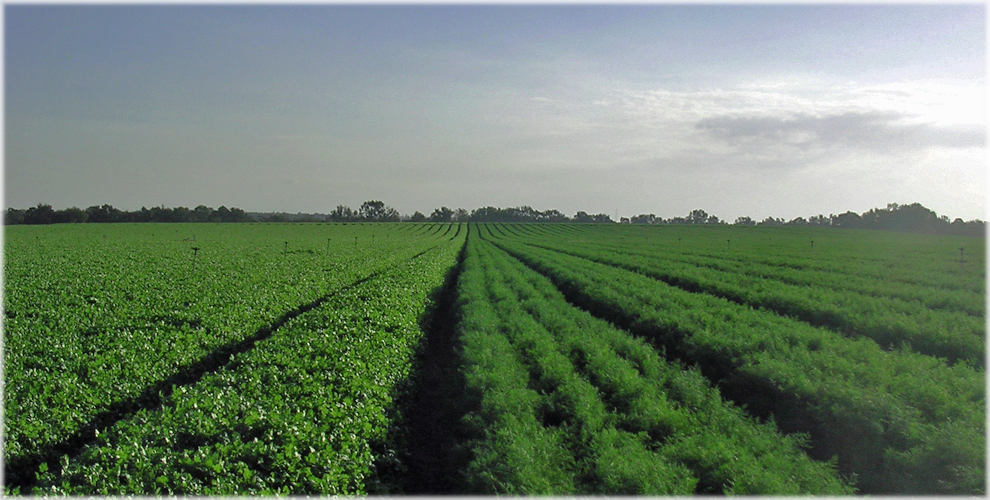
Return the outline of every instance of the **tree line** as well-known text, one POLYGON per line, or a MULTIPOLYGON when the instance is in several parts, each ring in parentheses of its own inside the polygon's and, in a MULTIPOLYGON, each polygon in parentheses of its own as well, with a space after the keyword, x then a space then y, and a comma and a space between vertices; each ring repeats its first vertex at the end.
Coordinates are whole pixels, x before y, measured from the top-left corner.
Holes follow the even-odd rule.
POLYGON ((25 210, 8 208, 4 221, 4 225, 30 224, 83 223, 146 222, 250 222, 255 221, 241 209, 222 206, 217 209, 201 205, 193 209, 183 207, 167 208, 163 206, 149 209, 145 207, 135 211, 122 211, 108 204, 88 207, 84 210, 76 207, 55 210, 50 204, 40 204, 25 210))
POLYGON ((608 223, 614 221, 604 213, 590 215, 583 211, 578 212, 572 218, 555 209, 540 211, 528 206, 501 208, 491 206, 475 209, 469 212, 463 208, 452 209, 445 206, 437 208, 428 216, 418 211, 409 216, 399 216, 397 212, 378 201, 363 203, 359 211, 352 211, 346 206, 339 206, 329 215, 327 220, 339 222, 344 221, 370 221, 379 220, 421 222, 589 222, 608 223), (374 211, 366 209, 369 203, 373 204, 374 211), (374 214, 380 214, 381 218, 375 219, 374 214))
MULTIPOLYGON (((985 234, 985 221, 977 219, 967 221, 957 218, 951 221, 947 216, 942 216, 918 203, 903 205, 892 203, 885 208, 875 208, 861 214, 850 211, 840 214, 832 214, 828 216, 821 214, 807 218, 798 217, 786 222, 783 218, 767 217, 761 221, 757 221, 747 216, 737 218, 732 225, 745 226, 788 226, 811 227, 829 227, 853 229, 870 229, 945 234, 960 234, 981 235, 985 234)), ((642 214, 629 218, 622 218, 620 222, 637 224, 728 224, 711 214, 697 208, 687 216, 664 219, 653 214, 642 214)))
MULTIPOLYGON (((122 211, 107 204, 81 209, 74 207, 55 211, 51 205, 43 204, 23 210, 8 208, 4 221, 5 225, 22 224, 137 222, 540 222, 611 223, 616 222, 606 213, 590 214, 579 210, 572 218, 555 209, 541 211, 528 206, 505 208, 489 206, 469 211, 463 208, 452 209, 445 206, 438 207, 428 216, 418 211, 410 215, 403 215, 380 200, 368 200, 356 210, 341 204, 328 214, 310 214, 248 213, 240 209, 221 207, 217 209, 201 205, 193 209, 183 207, 167 208, 163 206, 149 209, 144 207, 137 211, 122 211)), ((985 222, 978 219, 967 221, 957 218, 951 221, 918 203, 903 205, 892 203, 885 208, 875 208, 861 214, 850 211, 827 216, 820 214, 808 218, 800 217, 787 221, 781 218, 767 217, 760 222, 748 217, 739 217, 731 224, 742 226, 791 226, 872 229, 949 234, 963 234, 982 235, 985 231, 985 222)), ((620 218, 619 223, 642 224, 703 224, 724 225, 729 223, 701 209, 695 209, 683 217, 662 218, 652 213, 620 218)))
POLYGON ((892 203, 885 208, 875 208, 861 214, 850 211, 837 215, 833 214, 827 217, 821 214, 807 219, 799 217, 785 223, 783 219, 768 218, 758 223, 750 220, 744 221, 737 220, 736 224, 763 225, 805 226, 834 227, 838 228, 887 230, 942 234, 960 234, 985 235, 985 221, 977 219, 964 222, 960 217, 950 221, 948 216, 942 216, 918 203, 903 205, 892 203))

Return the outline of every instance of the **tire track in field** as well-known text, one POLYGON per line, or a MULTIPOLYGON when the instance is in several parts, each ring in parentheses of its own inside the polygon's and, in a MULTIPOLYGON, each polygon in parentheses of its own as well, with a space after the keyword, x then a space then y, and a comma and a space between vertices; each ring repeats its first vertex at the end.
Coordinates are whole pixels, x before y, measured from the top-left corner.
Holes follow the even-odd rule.
MULTIPOLYGON (((79 454, 86 445, 96 441, 97 435, 117 423, 144 409, 155 411, 160 409, 164 400, 170 397, 176 388, 194 384, 204 377, 217 371, 228 365, 233 356, 249 351, 258 343, 271 337, 284 325, 291 320, 318 307, 332 298, 375 278, 399 264, 394 263, 314 300, 284 313, 270 324, 259 329, 248 337, 219 346, 198 361, 181 367, 171 376, 149 387, 133 398, 112 403, 103 411, 98 413, 71 435, 59 442, 37 451, 21 455, 4 464, 4 486, 9 489, 20 488, 22 494, 30 494, 30 489, 36 484, 37 478, 35 474, 42 463, 47 463, 48 469, 57 474, 61 471, 60 458, 64 455, 74 456, 79 454)), ((414 260, 446 243, 449 239, 413 255, 409 260, 414 260)))
MULTIPOLYGON (((442 286, 433 292, 434 307, 421 318, 420 324, 425 334, 415 361, 416 367, 409 381, 411 386, 404 399, 395 402, 403 413, 399 427, 393 431, 400 447, 397 463, 379 465, 379 482, 400 488, 400 492, 384 491, 371 493, 376 494, 399 493, 409 495, 463 494, 465 490, 461 471, 470 459, 461 445, 467 438, 459 421, 466 414, 465 383, 458 354, 458 339, 456 325, 458 317, 457 286, 466 254, 467 242, 466 238, 454 266, 448 273, 442 286)), ((470 236, 470 227, 464 227, 470 236)))

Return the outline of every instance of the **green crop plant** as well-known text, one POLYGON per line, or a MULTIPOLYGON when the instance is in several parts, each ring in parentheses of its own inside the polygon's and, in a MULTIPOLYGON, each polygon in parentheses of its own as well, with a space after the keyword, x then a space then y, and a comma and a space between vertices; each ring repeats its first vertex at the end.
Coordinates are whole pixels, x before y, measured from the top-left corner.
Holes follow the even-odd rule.
POLYGON ((199 225, 197 272, 189 273, 187 224, 116 224, 108 227, 70 226, 9 228, 5 240, 4 314, 5 372, 4 411, 6 486, 31 485, 40 466, 56 469, 60 456, 73 452, 107 426, 140 410, 157 407, 174 386, 195 382, 203 374, 222 366, 231 355, 270 333, 278 324, 338 290, 450 239, 434 233, 422 233, 367 249, 351 249, 347 243, 351 236, 389 230, 396 225, 365 226, 319 225, 199 225), (273 243, 292 239, 301 247, 314 247, 331 235, 333 259, 305 252, 284 256, 273 243), (41 235, 51 244, 38 248, 33 242, 41 235))
POLYGON ((428 293, 440 286, 461 245, 456 238, 377 272, 372 277, 336 290, 316 307, 286 321, 271 336, 231 358, 227 364, 193 384, 177 388, 155 409, 144 409, 115 423, 73 457, 63 456, 59 469, 43 472, 33 494, 164 494, 227 495, 248 493, 266 495, 303 494, 363 494, 374 469, 375 447, 387 446, 386 435, 392 425, 386 414, 410 370, 412 355, 423 335, 418 321, 429 305, 428 293))
POLYGON ((950 366, 936 358, 903 350, 885 352, 870 340, 849 338, 765 311, 759 311, 707 294, 689 292, 633 272, 521 243, 511 237, 494 240, 496 244, 551 279, 572 303, 656 343, 669 354, 690 364, 696 363, 733 398, 763 418, 773 415, 784 428, 811 433, 814 454, 824 459, 836 455, 843 473, 860 477, 858 484, 867 492, 976 493, 983 490, 984 378, 982 370, 963 365, 950 366))
POLYGON ((575 494, 656 494, 727 493, 796 494, 813 492, 839 494, 852 492, 826 464, 815 464, 800 450, 800 440, 782 437, 772 426, 760 426, 720 399, 696 372, 663 363, 652 348, 567 303, 551 283, 481 239, 492 237, 491 228, 483 226, 479 237, 470 240, 461 281, 464 320, 459 327, 465 340, 464 357, 487 359, 497 349, 502 353, 501 373, 494 366, 481 371, 487 374, 503 373, 483 384, 472 384, 482 403, 468 419, 476 423, 475 462, 469 472, 480 492, 575 494), (496 422, 519 412, 521 407, 498 398, 500 382, 507 380, 527 395, 525 410, 532 432, 515 436, 515 442, 533 442, 537 435, 553 436, 559 463, 572 479, 539 486, 552 489, 514 489, 533 465, 504 446, 504 436, 496 422), (676 399, 667 399, 668 386, 676 399), (503 370, 513 366, 511 377, 503 370))

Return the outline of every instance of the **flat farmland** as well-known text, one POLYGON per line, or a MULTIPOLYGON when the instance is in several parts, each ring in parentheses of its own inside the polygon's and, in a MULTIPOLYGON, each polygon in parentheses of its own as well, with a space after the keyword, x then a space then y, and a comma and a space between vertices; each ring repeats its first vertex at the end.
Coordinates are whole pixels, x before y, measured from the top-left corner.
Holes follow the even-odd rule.
POLYGON ((7 227, 4 254, 4 431, 5 487, 7 494, 517 494, 760 494, 983 494, 985 490, 985 242, 984 238, 833 229, 605 224, 395 223, 337 224, 93 224, 7 227))
POLYGON ((103 494, 118 492, 151 493, 159 491, 212 494, 234 492, 359 491, 370 466, 369 437, 388 428, 381 412, 409 367, 429 293, 440 286, 465 237, 455 225, 268 225, 127 224, 121 225, 39 227, 5 233, 5 479, 8 486, 48 484, 51 491, 103 494), (315 436, 320 436, 328 447, 311 452, 315 436), (308 459, 325 464, 302 473, 308 459))

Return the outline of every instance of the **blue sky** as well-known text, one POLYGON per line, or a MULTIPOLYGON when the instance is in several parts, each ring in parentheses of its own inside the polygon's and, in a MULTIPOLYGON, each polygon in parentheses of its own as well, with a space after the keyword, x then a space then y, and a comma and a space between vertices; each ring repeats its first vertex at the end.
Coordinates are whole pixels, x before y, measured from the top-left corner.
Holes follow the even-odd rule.
POLYGON ((235 206, 250 211, 328 212, 339 204, 355 207, 376 198, 406 214, 440 207, 531 206, 538 209, 677 216, 699 207, 724 219, 811 216, 917 201, 949 217, 986 219, 986 12, 984 4, 937 5, 625 5, 364 5, 76 6, 12 5, 5 6, 5 204, 21 208, 47 202, 58 208, 109 203, 128 211, 145 206, 235 206))

